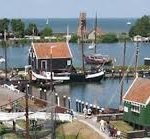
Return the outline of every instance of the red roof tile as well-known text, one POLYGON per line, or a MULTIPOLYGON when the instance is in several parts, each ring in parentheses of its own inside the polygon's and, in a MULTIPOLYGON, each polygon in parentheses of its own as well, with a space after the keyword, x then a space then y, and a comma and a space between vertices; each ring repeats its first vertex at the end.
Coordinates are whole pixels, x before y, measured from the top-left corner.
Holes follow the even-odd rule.
POLYGON ((64 58, 71 58, 72 56, 70 49, 67 44, 68 43, 62 42, 52 42, 48 43, 35 43, 33 44, 33 48, 35 52, 36 57, 39 59, 50 59, 51 57, 51 49, 52 51, 52 57, 53 59, 64 58))
POLYGON ((125 95, 124 98, 124 100, 126 100, 139 103, 145 104, 148 99, 149 99, 150 95, 150 81, 149 79, 141 78, 137 78, 134 83, 133 83, 131 87, 125 95))

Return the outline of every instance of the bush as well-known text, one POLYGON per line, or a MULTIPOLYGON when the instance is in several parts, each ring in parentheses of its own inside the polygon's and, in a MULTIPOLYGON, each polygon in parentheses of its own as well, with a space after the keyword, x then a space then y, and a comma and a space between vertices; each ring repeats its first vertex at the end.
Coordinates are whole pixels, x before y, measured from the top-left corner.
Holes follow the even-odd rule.
POLYGON ((70 42, 75 43, 77 42, 78 38, 78 36, 76 35, 72 35, 71 40, 70 38, 70 42))
POLYGON ((149 37, 150 33, 150 16, 146 16, 146 15, 142 17, 136 21, 135 25, 132 26, 129 32, 129 36, 132 37, 136 35, 140 35, 144 37, 149 37))
POLYGON ((104 43, 113 43, 118 42, 118 39, 116 35, 111 33, 104 35, 101 37, 101 42, 104 43))

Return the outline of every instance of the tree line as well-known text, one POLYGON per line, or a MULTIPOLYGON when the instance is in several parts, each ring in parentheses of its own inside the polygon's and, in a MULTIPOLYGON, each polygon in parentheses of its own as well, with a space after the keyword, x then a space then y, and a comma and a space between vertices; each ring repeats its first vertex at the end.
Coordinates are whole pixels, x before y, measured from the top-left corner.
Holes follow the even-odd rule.
POLYGON ((129 31, 129 36, 131 37, 135 37, 133 36, 139 35, 145 37, 150 37, 150 16, 145 15, 145 16, 142 17, 136 21, 135 25, 133 25, 129 31))
POLYGON ((18 38, 22 38, 26 35, 31 35, 44 37, 47 36, 51 36, 53 32, 51 28, 51 27, 46 26, 44 29, 40 30, 38 29, 36 24, 34 23, 29 23, 27 27, 25 27, 25 23, 20 19, 10 19, 12 20, 5 18, 4 19, 0 19, 0 32, 3 38, 5 30, 9 35, 10 36, 12 36, 18 38))

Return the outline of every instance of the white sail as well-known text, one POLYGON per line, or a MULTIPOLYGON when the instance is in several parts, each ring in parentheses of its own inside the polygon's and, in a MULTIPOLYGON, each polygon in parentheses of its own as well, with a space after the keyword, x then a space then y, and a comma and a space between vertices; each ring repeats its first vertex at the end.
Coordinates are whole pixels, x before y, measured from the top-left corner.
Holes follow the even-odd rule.
POLYGON ((90 44, 88 48, 90 49, 94 49, 95 45, 95 43, 93 41, 91 45, 90 44))
POLYGON ((47 17, 46 24, 47 26, 49 23, 49 21, 47 17))
POLYGON ((2 57, 0 57, 0 63, 6 62, 4 61, 6 60, 2 57))

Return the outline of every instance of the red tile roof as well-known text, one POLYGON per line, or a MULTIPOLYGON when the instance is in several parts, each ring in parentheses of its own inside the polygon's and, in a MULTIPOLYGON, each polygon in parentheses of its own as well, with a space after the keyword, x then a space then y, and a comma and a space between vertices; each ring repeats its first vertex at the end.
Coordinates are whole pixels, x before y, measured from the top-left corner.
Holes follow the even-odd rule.
POLYGON ((124 100, 130 101, 138 103, 146 104, 146 103, 150 96, 150 81, 149 79, 141 78, 136 78, 131 87, 127 92, 124 97, 124 100))
POLYGON ((48 43, 34 43, 33 45, 33 49, 35 53, 37 59, 50 59, 51 57, 51 49, 52 51, 52 57, 53 59, 64 58, 72 58, 72 55, 69 47, 67 43, 65 42, 52 42, 48 43))

